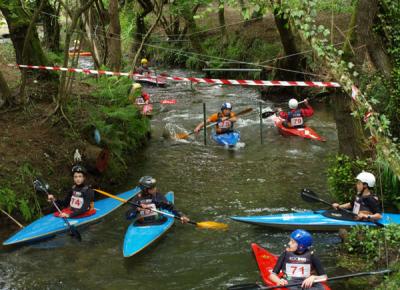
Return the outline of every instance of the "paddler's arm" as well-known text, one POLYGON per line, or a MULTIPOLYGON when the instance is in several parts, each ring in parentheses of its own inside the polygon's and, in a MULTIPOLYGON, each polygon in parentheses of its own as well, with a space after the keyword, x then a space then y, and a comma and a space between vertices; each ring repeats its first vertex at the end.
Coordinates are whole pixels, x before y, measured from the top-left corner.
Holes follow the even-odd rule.
POLYGON ((155 203, 156 207, 160 208, 161 209, 165 209, 172 212, 175 216, 179 217, 182 223, 186 223, 191 220, 175 208, 174 204, 170 203, 162 194, 158 194, 160 195, 157 195, 155 203))
POLYGON ((348 209, 352 208, 352 204, 350 203, 341 204, 337 203, 333 203, 332 206, 333 208, 337 210, 338 209, 348 209))
MULTIPOLYGON (((218 114, 214 113, 216 114, 211 115, 206 121, 206 123, 216 122, 218 119, 218 114)), ((204 122, 202 122, 198 124, 194 130, 195 133, 197 133, 205 126, 204 122)))
POLYGON ((325 271, 318 257, 316 257, 313 253, 311 256, 311 261, 313 269, 315 269, 315 273, 316 271, 317 275, 312 275, 305 279, 303 282, 301 287, 304 288, 311 288, 315 280, 326 280, 327 278, 326 272, 325 271))
POLYGON ((279 274, 283 267, 283 263, 285 256, 286 252, 283 253, 282 253, 278 259, 278 260, 274 267, 273 271, 271 271, 269 278, 272 281, 276 284, 279 285, 287 285, 288 283, 287 279, 279 278, 278 274, 279 274))

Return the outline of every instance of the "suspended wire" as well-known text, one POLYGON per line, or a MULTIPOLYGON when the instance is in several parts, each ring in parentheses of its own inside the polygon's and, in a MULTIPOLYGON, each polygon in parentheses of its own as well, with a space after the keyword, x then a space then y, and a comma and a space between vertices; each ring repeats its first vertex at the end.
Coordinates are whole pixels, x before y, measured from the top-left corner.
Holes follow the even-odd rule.
MULTIPOLYGON (((263 68, 266 69, 272 69, 305 75, 320 77, 326 77, 325 75, 306 72, 295 70, 288 69, 266 65, 261 65, 264 63, 272 62, 272 61, 291 57, 297 54, 304 54, 312 52, 312 50, 305 51, 294 54, 267 60, 261 63, 256 63, 240 61, 232 59, 225 58, 203 54, 193 52, 189 52, 171 48, 159 46, 153 44, 145 43, 142 45, 158 49, 170 51, 176 54, 185 56, 189 57, 192 56, 196 56, 199 61, 206 63, 209 61, 201 58, 212 59, 223 61, 225 62, 223 63, 242 64, 263 68)), ((214 30, 233 25, 262 18, 265 16, 261 16, 251 20, 246 20, 234 23, 212 28, 186 35, 189 36, 195 34, 202 33, 207 31, 214 30)), ((115 36, 107 36, 108 39, 116 39, 121 41, 129 38, 129 36, 124 37, 126 38, 121 38, 122 34, 119 34, 115 36)), ((97 33, 97 31, 105 32, 106 34, 107 31, 103 29, 96 26, 96 30, 93 33, 96 39, 100 39, 97 33)), ((138 42, 134 40, 127 42, 132 45, 133 44, 137 44, 138 42)), ((45 12, 41 12, 52 16, 60 18, 59 16, 45 12)), ((131 34, 141 35, 143 36, 145 34, 131 32, 131 34)), ((74 32, 80 34, 84 32, 75 30, 75 31, 74 32)), ((341 44, 344 42, 336 44, 337 45, 341 44)), ((169 40, 165 41, 169 43, 169 40)))

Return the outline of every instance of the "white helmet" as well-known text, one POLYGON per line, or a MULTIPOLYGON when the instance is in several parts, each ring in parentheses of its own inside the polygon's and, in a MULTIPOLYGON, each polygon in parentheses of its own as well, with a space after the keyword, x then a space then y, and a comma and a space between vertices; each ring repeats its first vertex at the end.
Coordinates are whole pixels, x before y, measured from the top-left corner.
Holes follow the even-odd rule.
POLYGON ((133 82, 132 87, 134 90, 139 89, 143 88, 142 87, 141 84, 138 83, 134 83, 133 82))
POLYGON ((293 98, 289 100, 288 104, 290 109, 297 109, 298 105, 298 101, 295 99, 293 98))
POLYGON ((367 187, 373 188, 375 185, 376 180, 374 175, 371 173, 363 171, 357 175, 356 179, 362 182, 363 183, 365 183, 369 186, 367 187))

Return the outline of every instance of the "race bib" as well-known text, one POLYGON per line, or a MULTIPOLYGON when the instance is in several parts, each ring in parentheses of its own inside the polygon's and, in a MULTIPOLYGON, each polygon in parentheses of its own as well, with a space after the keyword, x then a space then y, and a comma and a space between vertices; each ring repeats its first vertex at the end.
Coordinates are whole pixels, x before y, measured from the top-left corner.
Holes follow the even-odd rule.
POLYGON ((70 207, 76 209, 81 209, 83 205, 84 201, 82 197, 72 196, 70 202, 70 207))
POLYGON ((303 118, 301 117, 295 117, 291 118, 291 125, 294 126, 299 126, 303 125, 303 118))
POLYGON ((140 97, 136 99, 136 104, 140 104, 139 105, 141 104, 145 104, 145 102, 143 98, 141 97, 140 97))
POLYGON ((218 125, 219 128, 230 128, 232 123, 230 122, 232 121, 226 120, 219 122, 218 125))
POLYGON ((285 270, 286 275, 291 277, 298 278, 308 278, 311 274, 311 268, 310 264, 297 264, 287 263, 286 266, 286 272, 285 270))
POLYGON ((354 202, 353 211, 354 214, 358 215, 358 214, 360 210, 360 203, 356 202, 354 202))
POLYGON ((155 204, 151 203, 152 204, 146 204, 151 207, 149 208, 151 209, 141 209, 140 212, 140 216, 142 217, 146 217, 157 216, 157 212, 150 210, 152 209, 156 210, 156 208, 155 204))

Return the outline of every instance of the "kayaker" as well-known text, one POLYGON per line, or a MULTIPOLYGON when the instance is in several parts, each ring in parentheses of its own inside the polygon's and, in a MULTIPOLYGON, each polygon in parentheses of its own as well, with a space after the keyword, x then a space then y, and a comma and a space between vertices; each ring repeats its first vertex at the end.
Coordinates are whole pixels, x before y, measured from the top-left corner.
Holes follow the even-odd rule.
POLYGON ((378 197, 372 192, 376 182, 375 176, 372 173, 363 171, 356 176, 356 186, 357 194, 354 200, 350 202, 344 204, 334 203, 332 204, 333 208, 338 209, 351 209, 353 213, 357 215, 355 218, 358 220, 378 220, 382 218, 381 211, 380 203, 378 197))
POLYGON ((147 224, 150 223, 155 223, 164 221, 166 217, 158 213, 150 210, 153 209, 164 209, 172 212, 175 216, 179 217, 182 223, 187 223, 190 219, 182 214, 176 209, 172 203, 168 202, 164 195, 160 193, 157 189, 156 184, 156 179, 150 176, 142 176, 139 181, 139 187, 141 188, 141 192, 136 196, 131 201, 140 205, 140 207, 133 205, 131 209, 126 212, 127 219, 136 219, 136 222, 147 224))
MULTIPOLYGON (((226 102, 222 104, 221 108, 221 112, 215 113, 210 116, 207 120, 206 123, 218 122, 216 125, 216 132, 217 134, 221 134, 228 133, 233 131, 234 124, 237 120, 235 113, 232 110, 232 104, 228 102, 226 102)), ((204 122, 202 122, 198 124, 194 130, 195 133, 198 133, 204 126, 204 122)))
POLYGON ((130 90, 129 95, 129 99, 132 103, 140 105, 147 104, 149 104, 150 100, 150 95, 142 90, 142 88, 141 84, 137 83, 133 83, 130 90))
POLYGON ((323 290, 324 288, 320 282, 314 283, 315 280, 326 279, 327 276, 318 257, 317 258, 310 249, 313 241, 310 233, 304 230, 298 229, 291 233, 288 245, 289 246, 280 256, 274 268, 269 277, 277 285, 286 285, 290 283, 298 283, 302 282, 302 285, 288 288, 293 290, 305 288, 315 290, 319 289, 323 290), (283 270, 284 276, 280 279, 278 275, 283 270))
POLYGON ((313 109, 309 104, 307 99, 303 100, 304 105, 305 104, 306 108, 302 108, 300 109, 298 108, 299 102, 295 99, 293 98, 289 100, 288 104, 290 111, 288 112, 283 112, 281 108, 278 108, 278 116, 286 120, 282 123, 285 127, 290 128, 300 128, 304 127, 304 118, 306 117, 310 117, 314 114, 314 110, 313 109))
POLYGON ((141 59, 141 65, 137 68, 136 72, 143 75, 146 74, 150 74, 151 72, 148 66, 148 60, 146 58, 142 58, 144 59, 141 59))
POLYGON ((48 195, 48 202, 55 201, 60 208, 64 208, 68 207, 70 213, 63 212, 58 216, 63 217, 71 218, 76 216, 81 215, 90 210, 94 207, 94 192, 85 182, 87 171, 82 165, 76 165, 72 167, 73 178, 74 184, 67 194, 64 200, 58 200, 51 194, 48 195))

